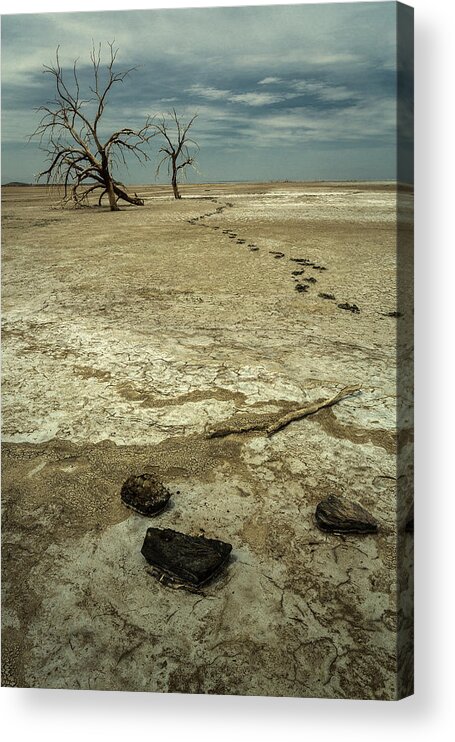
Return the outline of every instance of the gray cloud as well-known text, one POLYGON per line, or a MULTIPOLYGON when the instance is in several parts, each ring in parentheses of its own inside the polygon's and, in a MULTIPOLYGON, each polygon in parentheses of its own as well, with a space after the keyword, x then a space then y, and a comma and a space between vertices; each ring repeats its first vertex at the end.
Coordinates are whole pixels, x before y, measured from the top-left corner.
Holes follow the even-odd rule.
MULTIPOLYGON (((63 67, 68 68, 77 57, 82 82, 88 82, 90 70, 87 64, 94 30, 102 29, 102 43, 114 39, 119 49, 118 68, 137 67, 124 84, 114 89, 106 109, 105 128, 139 124, 146 115, 165 111, 172 107, 186 115, 199 112, 193 131, 200 144, 204 179, 223 179, 226 159, 221 153, 230 152, 229 172, 236 170, 235 179, 317 177, 317 156, 322 178, 332 162, 338 178, 342 162, 346 180, 361 176, 370 161, 370 172, 362 177, 394 178, 396 101, 395 2, 281 6, 54 14, 6 16, 2 18, 3 179, 32 179, 27 162, 39 162, 36 142, 27 146, 26 139, 38 122, 32 109, 53 96, 49 78, 42 74, 42 65, 52 62, 58 44, 63 67), (251 153, 262 153, 265 147, 273 147, 274 155, 269 158, 270 173, 264 174, 265 162, 257 163, 251 153)), ((401 64, 403 85, 411 78, 404 52, 401 64)), ((129 180, 144 180, 144 172, 131 166, 129 180)))

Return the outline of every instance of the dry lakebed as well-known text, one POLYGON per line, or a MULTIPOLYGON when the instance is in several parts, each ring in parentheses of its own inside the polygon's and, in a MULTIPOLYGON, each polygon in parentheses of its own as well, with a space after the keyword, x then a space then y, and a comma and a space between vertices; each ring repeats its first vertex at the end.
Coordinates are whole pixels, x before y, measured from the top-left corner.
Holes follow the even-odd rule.
MULTIPOLYGON (((397 408, 397 332, 413 319, 397 305, 397 189, 394 183, 287 183, 186 185, 178 202, 165 186, 135 186, 144 207, 61 209, 56 206, 56 192, 44 187, 3 187, 3 394, 2 494, 3 506, 3 684, 13 686, 223 694, 392 699, 411 681, 411 663, 401 655, 396 630, 406 631, 411 620, 398 599, 396 570, 412 549, 410 533, 402 536, 409 501, 397 510, 397 482, 411 479, 411 464, 397 465, 397 444, 405 454, 413 439, 406 398, 397 408), (158 581, 140 551, 149 526, 227 542, 233 546, 226 569, 199 591, 158 581), (323 533, 314 520, 318 502, 335 494, 365 507, 378 526, 376 534, 323 533), (146 472, 157 476, 172 496, 160 515, 149 519, 125 507, 119 495, 126 478, 146 472), (332 397, 347 386, 359 390, 269 435, 255 423, 271 424, 293 410, 332 397)), ((402 250, 411 250, 412 191, 400 192, 402 250)), ((399 585, 402 597, 412 590, 406 579, 399 585)), ((408 358, 410 341, 398 350, 408 358)))

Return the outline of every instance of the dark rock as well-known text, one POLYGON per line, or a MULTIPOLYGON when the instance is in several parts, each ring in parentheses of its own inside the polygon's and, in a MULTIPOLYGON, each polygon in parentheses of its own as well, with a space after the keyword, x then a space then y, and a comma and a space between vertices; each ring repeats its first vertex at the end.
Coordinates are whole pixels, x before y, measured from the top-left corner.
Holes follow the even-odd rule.
POLYGON ((128 507, 141 514, 149 517, 157 515, 164 510, 172 494, 156 478, 153 474, 146 473, 138 475, 134 475, 128 478, 124 483, 121 490, 121 498, 123 503, 128 507))
POLYGON ((376 533, 378 529, 377 523, 371 515, 359 504, 334 495, 331 495, 320 502, 317 506, 315 514, 316 523, 320 529, 327 532, 340 533, 376 533))
POLYGON ((353 313, 357 314, 361 313, 359 308, 356 304, 352 304, 352 305, 346 302, 346 303, 337 305, 339 309, 340 308, 349 311, 353 313))
POLYGON ((412 506, 408 513, 405 522, 405 531, 408 533, 413 533, 414 531, 414 509, 412 506))
POLYGON ((323 292, 318 294, 319 297, 328 300, 336 300, 335 296, 332 294, 323 292))
POLYGON ((146 560, 154 569, 157 575, 166 577, 173 581, 185 584, 191 587, 199 587, 206 583, 217 575, 227 563, 232 548, 231 544, 201 536, 196 537, 188 535, 169 529, 148 528, 141 551, 146 560))

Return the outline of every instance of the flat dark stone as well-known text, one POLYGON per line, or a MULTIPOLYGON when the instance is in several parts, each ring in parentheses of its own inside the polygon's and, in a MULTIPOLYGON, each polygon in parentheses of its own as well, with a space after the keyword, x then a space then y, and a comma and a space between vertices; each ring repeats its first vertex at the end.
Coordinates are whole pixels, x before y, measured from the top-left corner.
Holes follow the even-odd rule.
POLYGON ((201 536, 196 537, 188 535, 169 529, 151 528, 147 529, 141 552, 149 564, 159 573, 177 582, 183 583, 193 587, 198 587, 206 583, 218 574, 227 563, 232 548, 231 544, 201 536))
POLYGON ((316 508, 315 516, 318 527, 323 531, 337 533, 376 533, 378 529, 377 523, 370 513, 357 503, 348 500, 334 495, 330 495, 319 503, 316 508))
POLYGON ((405 531, 409 533, 413 533, 414 531, 414 509, 412 506, 407 515, 405 523, 405 531))
POLYGON ((124 483, 121 489, 121 499, 124 504, 135 511, 145 516, 155 516, 164 510, 171 496, 171 494, 157 478, 153 474, 147 473, 138 475, 134 475, 128 478, 124 483))

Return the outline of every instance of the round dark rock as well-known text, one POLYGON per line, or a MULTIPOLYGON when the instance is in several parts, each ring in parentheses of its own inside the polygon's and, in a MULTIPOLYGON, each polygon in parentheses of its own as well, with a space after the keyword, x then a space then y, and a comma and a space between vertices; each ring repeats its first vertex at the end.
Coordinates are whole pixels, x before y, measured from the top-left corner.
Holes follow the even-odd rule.
POLYGON ((126 506, 143 515, 151 517, 157 515, 164 510, 171 496, 171 494, 164 486, 153 474, 147 473, 138 475, 134 475, 128 478, 124 483, 121 489, 121 497, 122 501, 126 506))
POLYGON ((320 502, 317 506, 315 514, 316 523, 321 530, 336 533, 376 533, 378 529, 378 525, 370 513, 357 503, 335 495, 331 495, 320 502))

